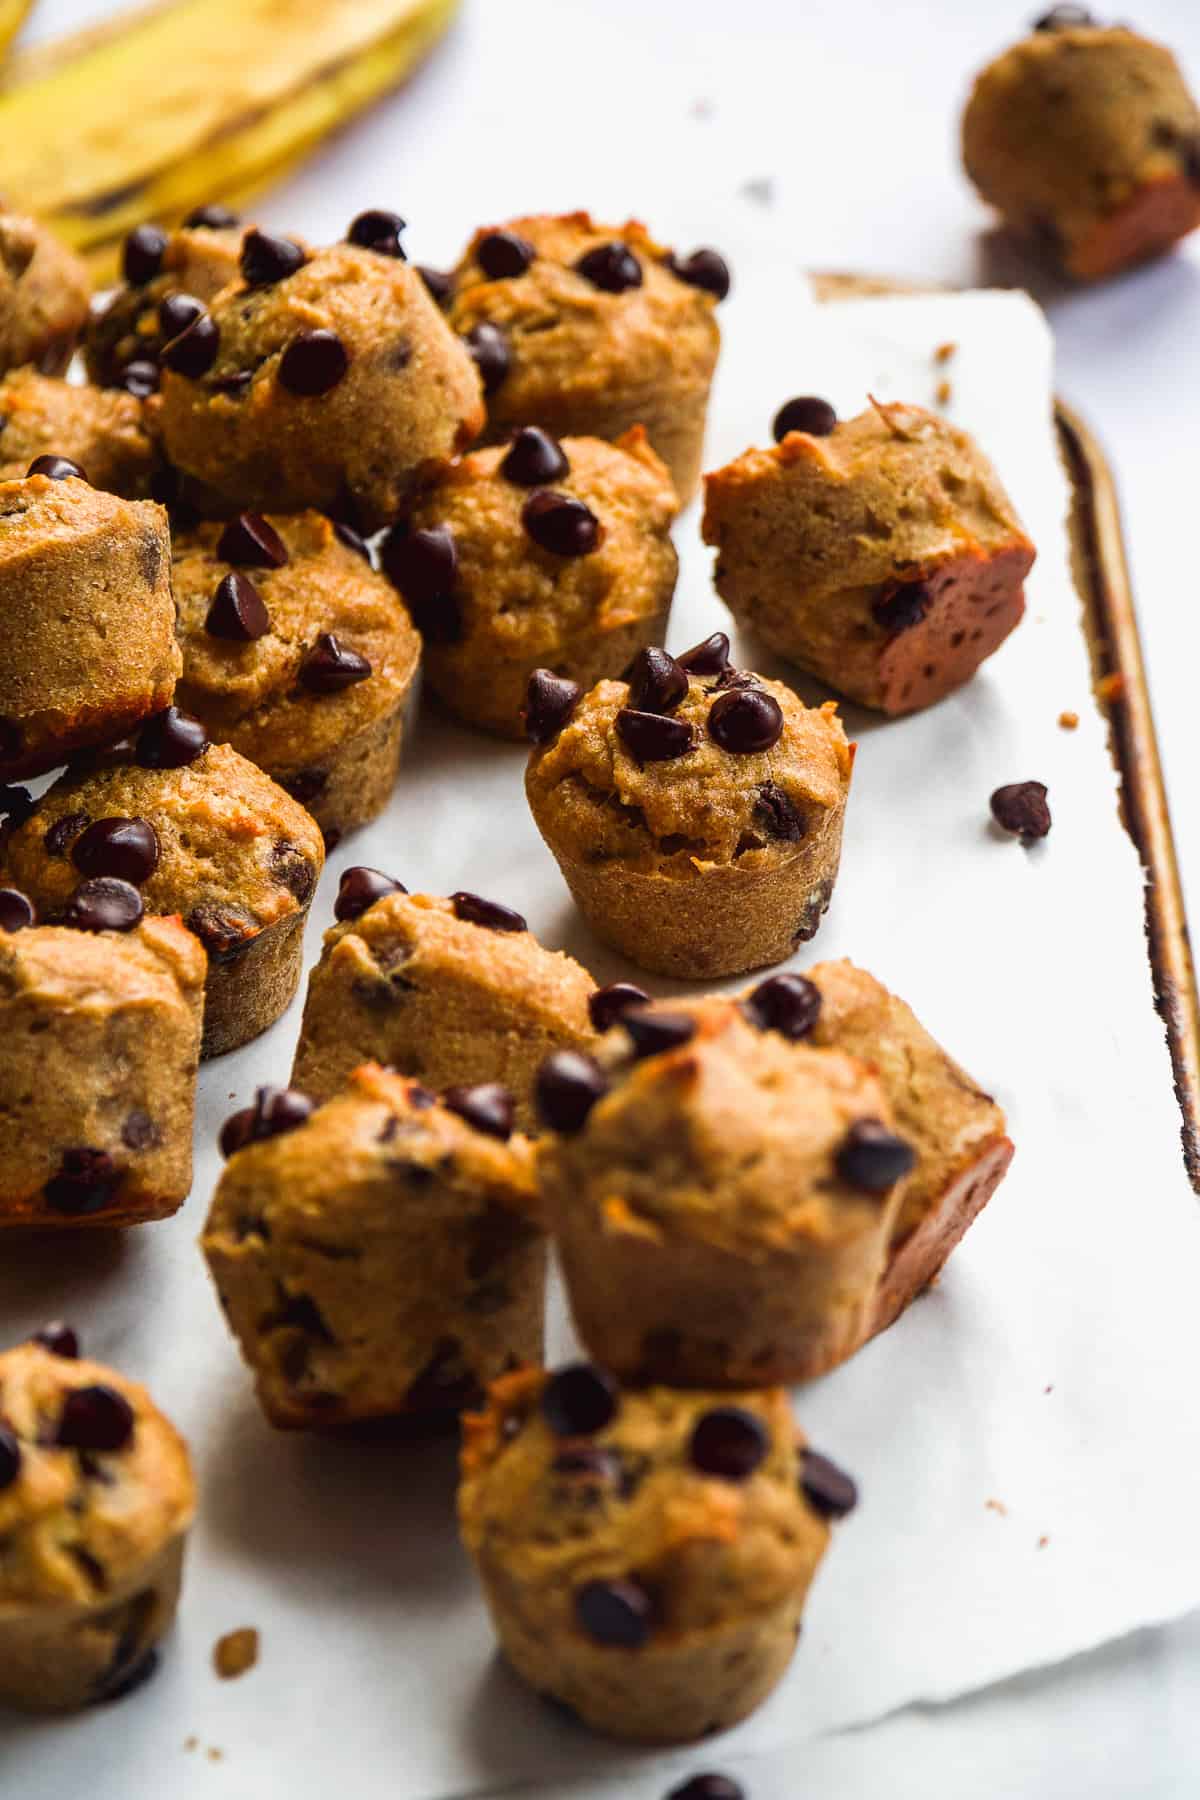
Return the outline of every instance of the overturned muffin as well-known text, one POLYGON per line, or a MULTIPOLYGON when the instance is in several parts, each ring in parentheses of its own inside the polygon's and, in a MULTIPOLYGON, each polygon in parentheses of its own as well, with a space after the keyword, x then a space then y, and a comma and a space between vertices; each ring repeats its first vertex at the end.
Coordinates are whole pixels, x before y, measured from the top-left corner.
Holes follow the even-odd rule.
POLYGON ((122 286, 93 307, 84 338, 83 353, 89 380, 103 387, 123 387, 143 397, 157 389, 161 351, 220 290, 237 278, 242 231, 235 216, 222 207, 209 207, 191 215, 181 228, 169 232, 153 224, 140 225, 127 235, 122 250, 122 286))
POLYGON ((285 516, 244 513, 227 525, 204 524, 173 537, 173 580, 184 669, 175 696, 182 707, 202 720, 214 740, 230 743, 307 806, 331 843, 381 812, 395 784, 418 668, 421 642, 388 582, 373 570, 356 535, 312 512, 285 516))
POLYGON ((93 487, 131 499, 149 496, 157 462, 156 450, 143 422, 142 402, 132 394, 111 392, 42 375, 28 365, 0 378, 0 482, 21 481, 34 460, 46 456, 62 457, 81 468, 93 487))
POLYGON ((439 469, 383 550, 384 565, 412 609, 425 641, 427 682, 450 709, 469 722, 509 737, 520 737, 529 676, 542 666, 583 686, 624 669, 638 650, 664 636, 679 563, 668 532, 677 507, 669 475, 638 426, 610 444, 594 438, 555 439, 536 427, 527 427, 503 448, 485 449, 439 469))
POLYGON ((620 1388, 600 1368, 578 1363, 555 1372, 521 1371, 494 1384, 486 1413, 467 1419, 458 1512, 463 1540, 475 1561, 501 1647, 513 1667, 535 1690, 567 1706, 589 1726, 616 1737, 651 1743, 683 1742, 725 1729, 750 1713, 780 1680, 793 1656, 808 1588, 829 1542, 829 1521, 849 1513, 858 1497, 852 1479, 804 1444, 781 1388, 725 1394, 620 1388))
POLYGON ((47 228, 34 219, 0 209, 0 373, 28 363, 47 374, 59 374, 66 368, 78 335, 88 315, 92 284, 85 263, 47 228))
POLYGON ((487 440, 502 441, 517 427, 539 426, 561 438, 589 436, 616 440, 639 423, 669 470, 681 505, 689 501, 698 483, 709 391, 721 341, 714 308, 729 290, 729 270, 717 252, 705 249, 682 258, 655 242, 636 220, 615 228, 595 223, 585 211, 561 216, 531 216, 476 232, 450 282, 449 321, 472 348, 487 394, 487 440))
POLYGON ((536 1188, 529 1140, 512 1133, 512 1099, 496 1085, 453 1088, 441 1100, 416 1083, 370 1064, 356 1070, 340 1094, 314 1112, 300 1094, 264 1095, 225 1128, 230 1159, 216 1191, 201 1243, 225 1313, 255 1378, 263 1408, 274 1425, 322 1429, 409 1414, 446 1414, 480 1402, 488 1382, 518 1364, 542 1361, 546 1247, 536 1220, 536 1188))
POLYGON ((156 1646, 173 1622, 179 1596, 185 1545, 195 1506, 195 1485, 185 1442, 142 1387, 93 1362, 77 1359, 72 1334, 59 1335, 67 1354, 56 1354, 33 1342, 0 1354, 3 1419, 0 1423, 0 1582, 0 1704, 36 1711, 68 1710, 119 1697, 153 1672, 156 1646))

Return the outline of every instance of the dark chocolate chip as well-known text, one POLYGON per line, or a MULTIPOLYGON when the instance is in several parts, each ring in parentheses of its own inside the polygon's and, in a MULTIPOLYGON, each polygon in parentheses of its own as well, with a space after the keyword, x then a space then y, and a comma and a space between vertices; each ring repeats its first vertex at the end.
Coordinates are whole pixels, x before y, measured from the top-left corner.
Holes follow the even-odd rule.
POLYGON ((219 1145, 223 1156, 228 1157, 248 1144, 284 1134, 304 1125, 314 1110, 312 1101, 299 1090, 265 1086, 258 1088, 253 1105, 236 1112, 224 1123, 219 1136, 219 1145))
POLYGON ((541 1410, 552 1431, 561 1437, 589 1436, 605 1428, 616 1416, 619 1400, 616 1384, 606 1372, 590 1362, 576 1362, 552 1374, 545 1383, 541 1397, 541 1410))
POLYGON ((639 764, 676 759, 694 749, 694 734, 690 724, 661 714, 644 712, 623 707, 616 715, 616 730, 628 751, 639 764))
POLYGON ((318 768, 301 769, 292 775, 278 777, 280 783, 289 794, 307 806, 327 789, 329 777, 328 771, 318 768))
POLYGON ((770 1436, 762 1420, 757 1414, 735 1405, 712 1408, 698 1419, 690 1440, 688 1457, 699 1472, 735 1482, 746 1480, 763 1462, 770 1450, 770 1436))
POLYGON ((802 975, 786 972, 768 978, 758 984, 743 1000, 743 1010, 752 1024, 762 1031, 775 1030, 790 1041, 799 1041, 810 1036, 820 1015, 822 994, 815 984, 802 975))
POLYGON ((161 1133, 148 1114, 140 1110, 134 1110, 129 1113, 123 1123, 121 1131, 121 1141, 126 1148, 135 1151, 144 1151, 155 1147, 161 1143, 161 1133))
POLYGON ((98 1452, 116 1452, 125 1448, 134 1436, 135 1416, 129 1401, 114 1388, 105 1384, 95 1384, 70 1389, 64 1397, 55 1439, 59 1447, 98 1452))
POLYGON ((253 641, 268 633, 271 628, 270 615, 258 589, 248 575, 235 569, 223 577, 216 588, 205 618, 205 629, 208 634, 221 639, 238 642, 253 641))
POLYGON ((575 1594, 575 1615, 580 1626, 595 1642, 606 1646, 636 1649, 647 1643, 653 1628, 653 1608, 649 1596, 639 1584, 631 1580, 605 1581, 586 1582, 575 1594))
POLYGON ((34 907, 26 896, 14 888, 4 887, 0 889, 0 931, 13 933, 33 925, 35 917, 34 907))
POLYGON ((538 427, 526 426, 516 433, 508 450, 499 465, 499 473, 513 484, 530 488, 542 486, 563 478, 569 473, 569 463, 557 439, 538 427))
POLYGON ((340 641, 334 633, 322 633, 301 663, 300 678, 305 687, 319 694, 335 693, 369 678, 372 673, 372 666, 368 658, 340 641))
POLYGON ((595 287, 610 294, 618 294, 641 286, 643 282, 643 271, 640 263, 627 245, 618 239, 587 251, 574 265, 576 271, 595 287))
POLYGON ((72 848, 72 860, 83 876, 91 877, 115 877, 138 886, 148 880, 158 866, 160 851, 158 837, 151 822, 141 817, 128 818, 112 816, 97 820, 78 837, 72 848))
POLYGON ((512 932, 522 932, 528 929, 526 919, 514 910, 467 891, 458 891, 450 896, 455 914, 459 919, 493 930, 512 932))
POLYGON ((632 1040, 635 1058, 639 1060, 676 1049, 692 1040, 696 1030, 696 1021, 687 1014, 653 1010, 649 1008, 635 1008, 625 1012, 620 1021, 632 1040))
POLYGON ((257 934, 258 927, 252 915, 244 909, 232 906, 224 907, 203 901, 193 908, 186 917, 185 924, 203 943, 211 960, 225 961, 240 953, 257 934))
POLYGON ((288 551, 278 532, 262 513, 245 511, 224 527, 217 544, 217 557, 236 565, 276 569, 288 563, 288 551))
POLYGON ((403 884, 379 870, 364 865, 347 868, 341 875, 334 910, 334 918, 340 922, 356 919, 378 900, 390 894, 407 894, 408 890, 403 884))
POLYGON ((95 1704, 110 1704, 124 1699, 144 1686, 156 1675, 160 1666, 160 1652, 153 1646, 148 1649, 130 1665, 124 1658, 118 1657, 116 1671, 105 1680, 95 1695, 95 1704))
POLYGON ((184 218, 183 225, 185 229, 206 229, 219 230, 236 228, 240 222, 239 216, 229 208, 218 203, 209 203, 195 209, 184 218))
POLYGON ((136 887, 121 878, 98 877, 81 882, 62 909, 61 919, 64 924, 79 929, 97 932, 109 930, 127 931, 135 927, 143 917, 144 909, 141 897, 136 887))
POLYGON ((910 629, 926 617, 932 602, 932 596, 927 584, 920 581, 887 587, 871 604, 872 614, 877 623, 887 631, 895 633, 910 629))
POLYGON ((744 1790, 737 1782, 719 1773, 705 1772, 690 1778, 666 1796, 666 1800, 745 1800, 744 1790))
POLYGON ((721 749, 734 754, 754 754, 767 751, 777 743, 783 731, 783 713, 775 697, 759 689, 747 688, 723 692, 713 701, 708 718, 708 734, 721 749))
POLYGON ((730 640, 724 632, 716 632, 690 648, 676 659, 681 668, 697 676, 718 675, 724 672, 729 664, 730 640))
POLYGON ((32 814, 36 808, 31 795, 25 788, 14 786, 0 786, 0 816, 10 831, 19 828, 32 814))
POLYGON ((357 215, 352 221, 347 234, 347 242, 393 258, 405 260, 405 253, 400 241, 401 235, 406 228, 406 221, 395 212, 383 209, 368 209, 357 215))
POLYGON ((242 277, 249 286, 266 286, 275 284, 291 276, 303 266, 307 259, 304 250, 294 240, 265 233, 252 227, 243 237, 239 262, 242 277))
POLYGON ((1034 22, 1033 29, 1038 32, 1051 32, 1073 28, 1094 26, 1096 22, 1093 14, 1085 6, 1074 4, 1060 4, 1053 7, 1034 22))
POLYGON ((838 422, 836 411, 826 400, 815 396, 797 396, 786 401, 775 415, 772 428, 774 438, 777 443, 790 433, 795 432, 817 437, 830 436, 838 422))
POLYGON ((454 290, 454 278, 452 274, 424 265, 415 265, 416 271, 421 278, 431 296, 439 308, 445 308, 452 297, 454 290))
POLYGON ((478 240, 474 248, 474 257, 485 276, 490 280, 511 279, 523 275, 535 260, 536 252, 532 244, 517 233, 507 230, 498 230, 487 233, 478 240))
POLYGON ((511 368, 511 353, 507 337, 499 327, 485 321, 472 328, 465 336, 464 342, 477 367, 485 394, 491 394, 503 383, 511 368))
POLYGON ((589 998, 589 1014, 594 1028, 600 1032, 606 1031, 614 1024, 631 1008, 648 1004, 651 997, 643 990, 631 982, 617 982, 596 989, 589 998))
POLYGON ((823 1455, 806 1448, 801 1451, 800 1487, 809 1503, 823 1518, 842 1518, 853 1510, 858 1500, 858 1487, 849 1475, 823 1455))
POLYGON ((579 557, 593 552, 600 541, 600 522, 585 503, 559 491, 544 488, 533 491, 522 508, 522 523, 529 536, 543 549, 561 557, 579 557))
POLYGON ((82 810, 64 815, 47 829, 44 839, 44 849, 49 856, 58 857, 65 855, 71 842, 91 823, 91 816, 82 810))
POLYGON ((165 342, 175 338, 206 311, 203 302, 193 295, 178 291, 166 295, 159 303, 157 316, 160 333, 165 342))
POLYGON ((157 363, 145 358, 138 358, 127 363, 122 370, 117 385, 123 390, 137 398, 143 399, 147 398, 158 390, 160 377, 157 363))
POLYGON ((125 281, 134 286, 142 286, 155 278, 160 272, 168 240, 166 232, 152 224, 143 224, 133 229, 125 238, 122 253, 122 271, 125 281))
POLYGON ((630 706, 637 712, 659 714, 671 713, 687 695, 689 685, 687 671, 663 649, 651 646, 638 652, 627 675, 630 706))
POLYGON ((206 728, 199 720, 171 705, 149 719, 142 728, 136 742, 135 759, 139 766, 150 768, 175 768, 186 766, 202 754, 210 742, 206 728))
POLYGON ((449 1088, 442 1094, 443 1104, 481 1132, 506 1141, 511 1135, 515 1124, 515 1106, 512 1093, 499 1082, 486 1082, 473 1085, 460 1085, 449 1088))
POLYGON ((208 313, 204 310, 181 333, 166 344, 160 358, 169 370, 191 379, 198 379, 210 369, 215 361, 219 350, 219 329, 208 313))
POLYGON ((990 797, 990 808, 994 819, 1003 829, 1028 841, 1044 838, 1050 831, 1051 819, 1046 786, 1039 781, 1025 781, 997 788, 990 797))
POLYGON ((787 793, 775 783, 767 782, 759 785, 752 815, 755 823, 773 839, 789 842, 798 842, 805 834, 804 820, 795 803, 787 793))
POLYGON ((73 460, 57 454, 47 453, 39 456, 32 461, 27 471, 27 477, 40 475, 55 480, 62 480, 73 478, 87 482, 88 478, 82 467, 73 460))
POLYGON ((534 670, 528 681, 524 714, 526 735, 535 745, 544 745, 556 738, 573 716, 582 694, 579 684, 548 669, 542 668, 534 670))
POLYGON ((301 397, 320 397, 335 388, 344 377, 349 366, 349 357, 343 342, 335 332, 324 328, 316 328, 300 334, 289 343, 281 356, 278 372, 279 383, 291 394, 301 397))
POLYGON ((22 1452, 20 1444, 14 1432, 6 1425, 0 1423, 0 1492, 11 1487, 19 1477, 22 1463, 22 1452))
POLYGON ((0 756, 10 758, 19 755, 24 743, 24 734, 22 728, 12 719, 0 716, 0 756))
POLYGON ((594 1059, 579 1052, 565 1050, 552 1053, 540 1066, 535 1081, 535 1103, 538 1115, 544 1125, 564 1135, 571 1135, 581 1130, 592 1109, 608 1090, 608 1077, 594 1059))
POLYGON ((700 248, 687 257, 682 259, 672 254, 668 259, 668 265, 677 278, 710 293, 719 301, 727 297, 731 284, 731 274, 725 259, 713 248, 700 248))
POLYGON ((424 637, 435 643, 457 642, 462 630, 461 609, 453 591, 457 575, 457 555, 453 535, 445 525, 409 531, 402 525, 393 528, 385 538, 380 558, 385 572, 401 593, 424 637))
POLYGON ((885 1194, 914 1168, 917 1158, 913 1146, 893 1133, 878 1119, 860 1119, 851 1126, 838 1150, 835 1161, 838 1175, 847 1184, 872 1194, 885 1194))
POLYGON ((272 844, 270 855, 270 865, 272 877, 302 904, 309 900, 316 884, 317 872, 311 860, 299 846, 285 839, 279 839, 272 844))
POLYGON ((65 1359, 77 1359, 80 1354, 80 1342, 77 1332, 63 1321, 53 1320, 32 1334, 31 1341, 52 1354, 65 1359))
POLYGON ((44 1200, 54 1211, 68 1215, 84 1215, 97 1211, 111 1203, 120 1181, 120 1174, 110 1154, 100 1149, 81 1147, 64 1150, 57 1173, 44 1185, 44 1200))
POLYGON ((332 521, 334 535, 342 544, 370 564, 371 556, 368 544, 355 528, 343 521, 332 521))

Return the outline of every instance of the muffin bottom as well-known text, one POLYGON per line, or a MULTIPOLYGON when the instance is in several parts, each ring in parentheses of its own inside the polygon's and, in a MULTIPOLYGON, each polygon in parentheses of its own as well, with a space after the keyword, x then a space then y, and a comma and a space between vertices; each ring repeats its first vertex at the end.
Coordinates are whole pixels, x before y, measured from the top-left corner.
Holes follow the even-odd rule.
POLYGON ((302 970, 303 931, 308 910, 307 905, 261 931, 233 951, 222 955, 209 952, 201 1053, 204 1061, 239 1047, 264 1032, 286 1010, 298 987, 302 970))

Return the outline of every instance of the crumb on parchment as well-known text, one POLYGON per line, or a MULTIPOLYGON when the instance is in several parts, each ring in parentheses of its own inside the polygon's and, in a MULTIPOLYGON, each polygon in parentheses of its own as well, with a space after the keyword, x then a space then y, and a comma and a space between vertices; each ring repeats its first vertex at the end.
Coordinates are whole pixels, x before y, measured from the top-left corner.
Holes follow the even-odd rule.
POLYGON ((254 1667, 258 1659, 259 1649, 259 1633, 254 1627, 242 1627, 225 1634, 215 1644, 213 1652, 213 1664, 218 1676, 226 1680, 238 1678, 254 1667))
POLYGON ((955 356, 958 347, 955 342, 949 341, 938 344, 933 353, 933 360, 939 364, 945 364, 955 356))
POLYGON ((1077 712, 1069 710, 1064 710, 1059 714, 1058 723, 1063 730, 1076 730, 1079 724, 1079 716, 1077 712))
POLYGON ((995 1498, 989 1498, 985 1503, 985 1509, 993 1511, 1002 1516, 1007 1517, 1008 1513, 1008 1508, 1003 1502, 995 1498))

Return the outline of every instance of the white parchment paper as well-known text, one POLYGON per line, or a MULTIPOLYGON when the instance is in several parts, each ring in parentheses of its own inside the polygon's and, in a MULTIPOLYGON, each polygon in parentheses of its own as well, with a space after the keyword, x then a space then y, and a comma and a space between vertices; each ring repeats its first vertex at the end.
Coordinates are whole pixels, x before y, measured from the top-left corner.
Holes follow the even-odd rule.
MULTIPOLYGON (((887 725, 847 709, 860 746, 840 884, 827 924, 797 964, 847 953, 890 983, 1007 1108, 1018 1152, 1011 1174, 935 1289, 853 1363, 795 1396, 809 1436, 858 1475, 864 1502, 842 1529, 816 1583, 794 1667, 757 1717, 704 1752, 704 1762, 771 1749, 923 1699, 943 1699, 1200 1604, 1200 1432, 1193 1392, 1200 1359, 1200 1218, 1183 1173, 1169 1065, 1144 956, 1141 871, 1117 820, 1114 778, 1095 711, 1062 525, 1067 501, 1050 425, 1051 347, 1042 316, 1016 294, 875 301, 817 309, 803 280, 765 248, 740 262, 714 404, 708 465, 766 439, 773 410, 792 392, 822 392, 847 414, 875 395, 930 402, 943 374, 953 383, 952 415, 977 433, 996 461, 1040 550, 1026 622, 968 689, 923 716, 887 725), (1048 782, 1055 823, 1050 840, 1030 852, 991 831, 986 798, 999 783, 1033 777, 1048 782), (935 345, 958 344, 948 368, 934 366, 935 345), (1056 726, 1064 707, 1082 716, 1074 734, 1056 726)), ((0 1724, 0 1792, 17 1797, 315 1797, 349 1788, 394 1800, 426 1800, 543 1779, 551 1789, 654 1795, 695 1758, 632 1756, 559 1721, 501 1668, 452 1523, 453 1453, 349 1446, 274 1434, 259 1417, 194 1244, 217 1172, 215 1130, 259 1081, 287 1079, 300 1004, 258 1043, 202 1071, 196 1191, 176 1221, 123 1236, 2 1245, 0 1311, 6 1339, 64 1313, 83 1331, 88 1351, 144 1378, 191 1438, 203 1493, 181 1619, 156 1682, 118 1706, 68 1720, 0 1724), (218 1634, 249 1623, 262 1632, 261 1664, 238 1683, 219 1683, 209 1660, 218 1634)), ((308 951, 315 958, 341 867, 365 860, 435 893, 467 886, 519 907, 547 943, 571 949, 603 980, 635 973, 597 945, 577 917, 524 807, 521 751, 457 728, 428 706, 388 814, 333 855, 316 901, 308 951)), ((684 564, 669 642, 677 650, 724 623, 693 509, 677 529, 684 564)))

